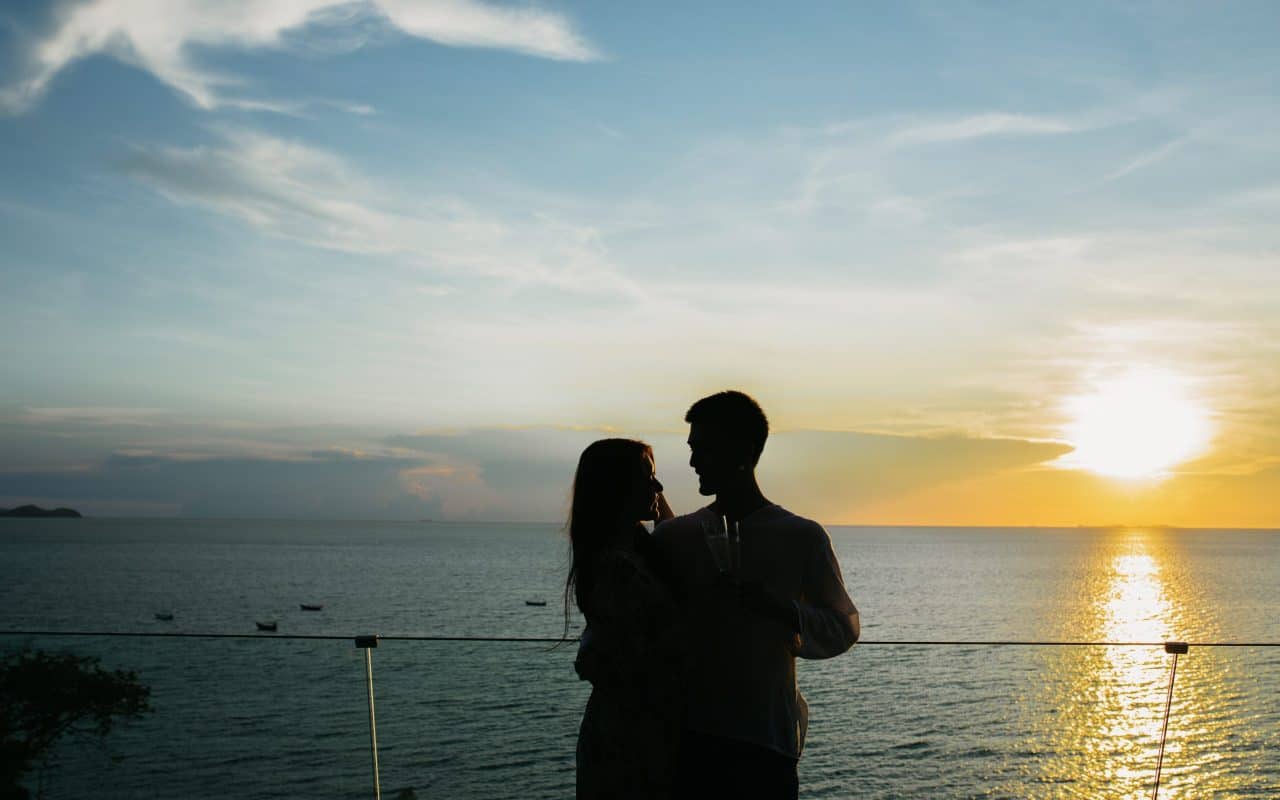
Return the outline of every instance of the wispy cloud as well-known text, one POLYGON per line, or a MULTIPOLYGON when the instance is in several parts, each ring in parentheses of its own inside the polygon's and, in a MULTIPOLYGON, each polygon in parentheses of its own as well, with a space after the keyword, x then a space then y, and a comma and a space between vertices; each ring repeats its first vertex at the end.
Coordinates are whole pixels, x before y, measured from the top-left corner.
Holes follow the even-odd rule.
POLYGON ((937 115, 894 115, 837 121, 815 127, 788 129, 791 134, 803 138, 816 136, 820 139, 856 140, 863 144, 891 149, 926 145, 964 143, 983 139, 1028 136, 1049 136, 1089 132, 1166 115, 1178 107, 1180 96, 1166 92, 1147 92, 1089 108, 1068 110, 1050 114, 1025 111, 991 110, 976 109, 968 112, 937 115))
POLYGON ((453 197, 404 197, 366 177, 337 155, 309 145, 239 129, 221 129, 215 143, 189 148, 139 145, 121 164, 127 173, 177 203, 200 207, 238 220, 269 235, 343 253, 394 257, 407 263, 449 273, 499 279, 515 283, 548 285, 579 293, 643 294, 638 285, 611 268, 595 228, 537 210, 521 218, 501 217, 453 197))
POLYGON ((505 49, 557 60, 586 61, 600 58, 596 50, 579 35, 562 15, 528 6, 512 8, 468 0, 438 0, 431 2, 416 0, 375 0, 378 6, 398 28, 411 35, 450 45, 505 49))
POLYGON ((1113 181, 1156 164, 1170 157, 1180 150, 1191 141, 1192 136, 1188 134, 1173 139, 1157 147, 1144 152, 1135 157, 1128 162, 1105 177, 1105 181, 1113 181))
POLYGON ((980 268, 994 265, 1002 269, 1015 269, 1024 272, 1044 266, 1054 266, 1066 263, 1075 265, 1083 258, 1094 243, 1093 237, 1086 235, 1006 240, 961 250, 950 256, 955 263, 971 264, 980 268))
MULTIPOLYGON (((0 90, 0 110, 18 112, 30 107, 65 68, 82 59, 102 53, 149 72, 203 109, 246 102, 227 93, 245 83, 239 76, 218 73, 201 65, 192 52, 200 47, 285 48, 292 46, 291 35, 304 37, 307 29, 336 25, 350 19, 352 9, 367 12, 388 26, 410 36, 451 46, 501 49, 555 60, 586 61, 598 58, 598 53, 576 30, 565 15, 529 6, 512 8, 478 0, 366 0, 354 3, 343 0, 251 0, 244 2, 193 0, 91 0, 63 8, 48 34, 26 43, 26 60, 17 78, 0 90)), ((363 46, 365 37, 345 43, 350 47, 363 46)))
MULTIPOLYGON (((1115 103, 1051 114, 996 110, 980 110, 948 114, 889 114, 835 122, 811 127, 794 127, 783 129, 782 152, 806 160, 804 175, 792 195, 777 205, 783 211, 804 215, 838 206, 865 212, 870 220, 885 223, 924 222, 940 203, 964 200, 981 190, 980 184, 998 180, 1007 163, 998 153, 984 152, 978 155, 975 148, 986 140, 1008 140, 1017 138, 1064 137, 1116 127, 1164 111, 1164 107, 1143 94, 1125 104, 1115 103), (969 154, 953 167, 935 168, 928 181, 936 185, 927 195, 902 190, 903 179, 919 185, 919 149, 945 146, 969 154), (942 188, 937 184, 965 171, 977 159, 992 166, 973 184, 942 188)), ((769 147, 778 150, 777 141, 769 147)))
POLYGON ((377 110, 368 104, 326 99, 288 100, 284 101, 260 99, 227 99, 222 103, 228 107, 251 112, 265 112, 300 118, 308 117, 313 108, 336 110, 345 113, 364 116, 376 114, 377 110))
POLYGON ((139 146, 121 163, 126 172, 178 203, 198 205, 235 218, 274 235, 329 249, 352 253, 392 252, 403 246, 397 235, 410 222, 355 199, 372 194, 365 181, 339 158, 327 152, 303 144, 239 130, 223 130, 220 143, 190 148, 139 146))
POLYGON ((956 142, 1000 136, 1063 134, 1087 129, 1091 125, 1081 120, 1070 120, 1065 118, 1012 113, 990 112, 953 119, 907 125, 891 133, 885 141, 891 146, 906 146, 956 142))

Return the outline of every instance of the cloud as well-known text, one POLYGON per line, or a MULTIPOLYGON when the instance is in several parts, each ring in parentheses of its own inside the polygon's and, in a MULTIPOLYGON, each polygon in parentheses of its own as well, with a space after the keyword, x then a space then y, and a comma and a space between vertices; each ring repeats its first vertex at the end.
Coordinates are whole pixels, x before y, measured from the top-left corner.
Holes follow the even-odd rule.
POLYGON ((1095 239, 1087 235, 1076 235, 1039 238, 1005 240, 970 247, 950 254, 949 258, 953 264, 970 266, 978 270, 1001 270, 1021 275, 1034 274, 1053 268, 1060 268, 1064 265, 1076 267, 1090 255, 1090 248, 1096 245, 1095 239))
POLYGON ((760 470, 763 483, 785 504, 824 521, 856 520, 865 506, 960 480, 1018 470, 1044 464, 1070 451, 1069 444, 1006 438, 986 438, 955 435, 939 437, 911 436, 859 432, 806 430, 780 433, 771 437, 760 470))
MULTIPOLYGON (((758 170, 762 159, 790 161, 789 167, 803 176, 777 208, 800 216, 842 214, 847 222, 875 225, 884 232, 907 227, 925 228, 929 238, 953 225, 956 212, 972 209, 976 200, 1025 191, 1026 169, 1019 156, 1011 160, 1008 148, 981 148, 986 140, 1057 137, 1116 128, 1161 111, 1143 96, 1055 114, 983 109, 951 114, 885 114, 809 127, 787 127, 779 140, 743 147, 770 152, 742 153, 739 160, 758 170), (955 159, 950 148, 967 153, 964 159, 955 159), (1006 185, 1011 177, 1019 183, 1006 185)), ((1079 143, 1054 142, 1053 148, 1080 147, 1079 143)))
POLYGON ((336 426, 288 427, 186 418, 145 409, 18 409, 0 412, 0 508, 30 502, 71 506, 93 514, 392 519, 430 518, 552 521, 564 518, 571 476, 579 452, 587 443, 610 433, 597 429, 538 428, 486 429, 387 435, 374 430, 336 426), (147 424, 125 422, 142 417, 147 424))
MULTIPOLYGON (((259 0, 212 2, 205 0, 90 0, 61 7, 48 34, 27 43, 25 64, 15 81, 0 90, 0 109, 18 113, 35 103, 59 73, 82 58, 103 54, 146 71, 205 110, 237 102, 226 93, 244 83, 238 76, 221 74, 201 66, 195 55, 199 48, 279 49, 292 45, 294 36, 304 38, 309 29, 350 23, 354 12, 375 15, 385 24, 410 36, 451 46, 501 49, 554 60, 589 61, 599 56, 563 15, 529 6, 507 7, 479 0, 372 0, 352 3, 347 0, 259 0)), ((363 46, 364 36, 345 43, 349 47, 363 46)))
MULTIPOLYGON (((1045 464, 1071 450, 1064 443, 957 436, 926 437, 843 431, 781 431, 771 436, 759 472, 770 496, 798 511, 827 521, 850 517, 862 505, 962 479, 1045 464)), ((507 519, 562 519, 567 511, 570 483, 580 453, 591 441, 608 436, 635 436, 654 445, 659 475, 676 510, 689 511, 708 501, 698 495, 693 474, 686 464, 687 452, 683 431, 629 433, 610 430, 536 427, 505 429, 484 428, 448 433, 427 433, 389 437, 385 444, 420 454, 436 465, 422 476, 455 480, 459 473, 468 476, 467 497, 480 497, 478 486, 486 487, 484 517, 507 519)))
MULTIPOLYGON (((301 430, 186 423, 173 419, 153 427, 122 427, 112 418, 80 414, 40 418, 20 414, 0 429, 0 499, 14 505, 36 497, 98 514, 165 509, 188 516, 229 516, 414 519, 423 517, 520 521, 555 521, 565 519, 577 457, 592 440, 614 436, 641 438, 654 445, 660 477, 675 508, 687 512, 705 503, 688 466, 684 431, 619 431, 596 427, 479 428, 386 435, 322 427, 301 430), (23 455, 40 450, 43 460, 33 468, 23 455)), ((1056 443, 957 437, 932 438, 857 432, 799 430, 778 432, 771 437, 760 471, 772 498, 825 521, 845 518, 863 505, 963 478, 1014 470, 1051 460, 1069 449, 1056 443)))
POLYGON ((387 445, 417 454, 431 462, 431 467, 407 472, 403 479, 418 496, 444 498, 455 508, 480 518, 512 520, 561 520, 567 515, 570 484, 579 453, 593 440, 617 434, 597 429, 576 430, 552 427, 479 429, 440 433, 422 433, 392 436, 385 441, 387 445))
POLYGON ((1081 121, 1073 121, 1056 117, 996 112, 988 112, 950 120, 909 125, 891 133, 885 141, 891 146, 907 146, 957 142, 976 139, 1002 136, 1059 134, 1077 132, 1095 126, 1081 121))
MULTIPOLYGON (((688 466, 684 431, 623 431, 587 427, 475 428, 390 435, 339 427, 274 428, 169 419, 166 426, 126 427, 93 415, 50 416, 41 421, 19 412, 0 420, 0 507, 32 502, 75 507, 92 514, 361 519, 421 519, 559 521, 565 519, 577 456, 593 440, 610 436, 640 437, 654 445, 660 477, 677 512, 687 512, 706 503, 688 466), (44 462, 38 467, 24 466, 24 451, 39 450, 44 462)), ((1082 472, 1047 466, 1071 448, 1060 442, 969 436, 925 436, 807 429, 779 431, 771 436, 760 466, 761 483, 771 500, 829 524, 1091 524, 1134 523, 1275 525, 1274 497, 1280 478, 1274 457, 1248 470, 1179 473, 1163 484, 1137 489, 1082 472)))
POLYGON ((350 457, 344 454, 317 454, 291 459, 255 458, 211 458, 185 459, 168 456, 116 453, 87 469, 13 473, 0 473, 0 497, 14 499, 28 497, 57 498, 59 503, 72 505, 90 513, 107 513, 120 508, 171 508, 185 516, 277 517, 361 519, 412 519, 441 515, 442 503, 401 490, 399 476, 404 471, 421 465, 417 460, 382 456, 350 457))
POLYGON ((957 277, 983 280, 989 288, 993 278, 1021 288, 1025 299, 1033 291, 1060 303, 1067 299, 1093 311, 1123 308, 1145 320, 1157 303, 1173 318, 1222 316, 1263 318, 1275 298, 1261 278, 1274 272, 1275 258, 1261 232, 1244 227, 1204 225, 1202 220, 1171 230, 1161 226, 1119 228, 1102 225, 1064 230, 1053 236, 999 237, 999 230, 976 232, 944 256, 957 277), (1241 313, 1252 307, 1264 313, 1241 313), (1094 301, 1086 305, 1078 301, 1085 298, 1094 301))
POLYGON ((586 61, 600 58, 595 49, 577 34, 567 20, 560 15, 531 7, 507 8, 466 0, 439 0, 435 3, 418 0, 378 0, 377 4, 396 26, 410 35, 450 45, 505 49, 556 60, 586 61))
POLYGON ((319 98, 293 101, 279 101, 248 99, 229 99, 224 101, 224 105, 246 111, 260 111, 300 118, 308 117, 312 108, 327 108, 350 114, 364 116, 374 115, 378 112, 372 105, 319 98))
POLYGON ((399 237, 414 222, 352 199, 369 193, 367 182, 350 170, 340 158, 303 144, 241 131, 224 131, 222 143, 191 148, 159 147, 137 147, 121 164, 126 173, 154 188, 176 203, 198 205, 240 220, 273 235, 348 253, 392 252, 404 246, 399 237))
POLYGON ((115 407, 95 407, 33 407, 25 410, 23 417, 28 421, 39 423, 55 423, 76 422, 95 423, 105 425, 149 425, 158 417, 166 413, 165 409, 155 408, 115 407))
POLYGON ((341 253, 395 257, 414 265, 460 274, 501 279, 515 283, 548 285, 578 293, 608 292, 642 296, 640 285, 619 275, 609 264, 594 228, 533 210, 523 217, 499 217, 455 198, 408 198, 371 181, 338 156, 305 144, 238 129, 222 128, 215 143, 194 147, 138 146, 120 163, 123 171, 178 204, 197 206, 237 220, 269 235, 341 253))
MULTIPOLYGON (((1054 114, 982 109, 946 114, 899 113, 869 116, 814 126, 784 128, 780 141, 768 141, 754 148, 763 152, 739 154, 739 159, 759 171, 762 160, 800 160, 802 177, 792 199, 782 201, 780 209, 804 215, 840 208, 857 219, 921 223, 937 231, 956 211, 972 207, 975 197, 1016 194, 1027 187, 1027 165, 1022 157, 1007 148, 981 148, 986 140, 1057 137, 1119 129, 1168 117, 1174 104, 1167 94, 1147 92, 1054 114), (954 159, 950 147, 968 153, 964 159, 954 159)), ((1053 148, 1089 153, 1093 145, 1080 142, 1054 141, 1053 148)), ((1034 186, 1043 196, 1044 186, 1034 186)))
POLYGON ((1173 139, 1153 149, 1148 150, 1138 155, 1122 166, 1105 176, 1104 181, 1113 181, 1161 162, 1173 155, 1192 141, 1192 136, 1188 134, 1173 139))

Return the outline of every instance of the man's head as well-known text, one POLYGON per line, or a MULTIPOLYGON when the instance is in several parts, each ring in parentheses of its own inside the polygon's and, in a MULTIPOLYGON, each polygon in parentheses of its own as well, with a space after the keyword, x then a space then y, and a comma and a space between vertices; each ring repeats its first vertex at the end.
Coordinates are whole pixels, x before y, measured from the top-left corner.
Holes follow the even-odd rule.
POLYGON ((768 436, 768 421, 759 404, 745 393, 729 390, 705 397, 693 404, 684 418, 691 425, 688 441, 691 450, 690 463, 699 477, 699 493, 705 496, 715 495, 752 476, 768 436))

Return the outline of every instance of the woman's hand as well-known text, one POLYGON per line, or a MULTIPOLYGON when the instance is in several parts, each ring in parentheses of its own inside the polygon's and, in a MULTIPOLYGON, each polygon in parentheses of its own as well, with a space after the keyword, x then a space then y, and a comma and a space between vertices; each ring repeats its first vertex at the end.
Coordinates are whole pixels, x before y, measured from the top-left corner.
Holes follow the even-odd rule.
POLYGON ((663 493, 659 492, 657 496, 658 511, 657 518, 657 522, 662 522, 674 518, 675 514, 668 503, 663 493))

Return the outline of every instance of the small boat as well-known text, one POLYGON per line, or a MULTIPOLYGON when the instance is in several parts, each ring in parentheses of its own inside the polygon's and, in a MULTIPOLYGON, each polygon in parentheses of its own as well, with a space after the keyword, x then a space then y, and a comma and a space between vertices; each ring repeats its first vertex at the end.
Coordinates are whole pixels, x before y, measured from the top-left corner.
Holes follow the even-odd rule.
POLYGON ((259 631, 274 632, 278 630, 278 623, 275 621, 266 622, 256 621, 255 624, 259 631))
POLYGON ((154 614, 154 618, 159 621, 174 621, 174 612, 157 612, 154 614))
POLYGON ((547 601, 543 600, 526 600, 525 602, 526 606, 542 607, 547 605, 547 601))
POLYGON ((301 610, 306 611, 320 611, 324 608, 323 604, 308 604, 304 603, 300 605, 301 610))

